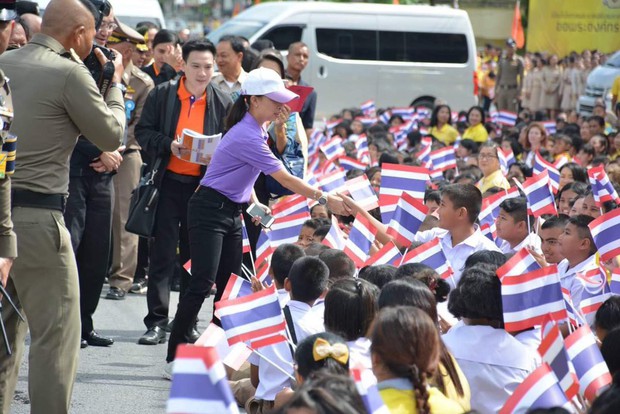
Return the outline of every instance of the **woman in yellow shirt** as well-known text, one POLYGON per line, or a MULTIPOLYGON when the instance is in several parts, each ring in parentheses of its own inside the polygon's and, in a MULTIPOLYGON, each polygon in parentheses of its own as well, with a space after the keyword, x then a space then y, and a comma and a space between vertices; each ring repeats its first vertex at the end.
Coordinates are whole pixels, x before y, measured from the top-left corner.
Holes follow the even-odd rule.
POLYGON ((467 116, 467 119, 469 126, 465 131, 462 137, 464 139, 470 139, 478 143, 482 143, 488 141, 488 133, 484 126, 485 121, 485 117, 483 109, 479 106, 474 106, 469 109, 467 116))
POLYGON ((481 145, 479 149, 478 160, 478 165, 483 174, 483 177, 476 185, 483 194, 492 187, 498 187, 506 190, 510 188, 510 184, 502 173, 498 156, 498 145, 493 142, 488 142, 481 145))
POLYGON ((437 105, 434 109, 431 116, 429 135, 431 135, 436 139, 446 145, 449 145, 455 142, 459 134, 457 130, 452 125, 452 119, 451 110, 448 105, 437 105))
POLYGON ((442 394, 437 388, 429 386, 427 379, 433 376, 439 365, 439 335, 435 324, 425 312, 417 308, 405 306, 387 307, 379 312, 370 328, 371 346, 371 355, 374 373, 377 379, 380 395, 391 414, 442 414, 463 413, 462 407, 442 394))

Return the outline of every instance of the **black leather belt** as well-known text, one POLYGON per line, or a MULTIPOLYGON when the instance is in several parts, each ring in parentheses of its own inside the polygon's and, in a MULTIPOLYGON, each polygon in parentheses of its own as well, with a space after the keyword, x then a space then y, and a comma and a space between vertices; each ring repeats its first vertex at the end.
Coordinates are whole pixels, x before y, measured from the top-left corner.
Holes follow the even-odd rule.
POLYGON ((65 211, 67 196, 60 194, 46 194, 20 189, 13 189, 11 192, 11 208, 18 207, 22 207, 37 208, 57 210, 63 212, 65 211))
POLYGON ((243 208, 243 204, 236 203, 218 191, 210 187, 202 186, 202 185, 198 188, 197 192, 204 193, 210 200, 222 203, 222 207, 226 207, 230 208, 234 210, 239 210, 240 213, 243 208))

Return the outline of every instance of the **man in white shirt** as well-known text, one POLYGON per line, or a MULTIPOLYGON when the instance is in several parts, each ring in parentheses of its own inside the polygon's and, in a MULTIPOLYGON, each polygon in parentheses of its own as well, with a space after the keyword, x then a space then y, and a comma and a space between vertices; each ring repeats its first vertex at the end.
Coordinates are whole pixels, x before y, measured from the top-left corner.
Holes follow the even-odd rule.
POLYGON ((541 238, 536 234, 531 232, 534 228, 535 223, 532 216, 529 216, 527 210, 527 202, 525 197, 519 197, 504 200, 500 205, 500 211, 496 221, 497 237, 503 240, 499 250, 506 254, 513 254, 525 247, 526 248, 533 250, 537 253, 541 253, 541 238))
POLYGON ((498 247, 481 233, 480 229, 475 223, 481 210, 482 196, 479 190, 473 184, 451 184, 442 189, 440 205, 436 212, 439 218, 438 227, 416 234, 413 241, 425 243, 439 237, 442 249, 454 273, 455 284, 460 278, 466 260, 472 253, 483 250, 499 251, 498 247))
POLYGON ((234 101, 238 95, 241 86, 247 75, 242 67, 243 55, 245 51, 243 41, 240 37, 232 35, 228 35, 221 38, 216 47, 216 61, 218 72, 213 77, 211 82, 224 92, 232 96, 234 101))

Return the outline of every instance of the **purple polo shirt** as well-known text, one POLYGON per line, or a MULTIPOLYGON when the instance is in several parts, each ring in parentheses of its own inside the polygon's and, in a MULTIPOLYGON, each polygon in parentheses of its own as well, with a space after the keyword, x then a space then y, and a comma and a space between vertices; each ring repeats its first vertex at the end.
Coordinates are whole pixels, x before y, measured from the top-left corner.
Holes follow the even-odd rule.
POLYGON ((284 168, 281 162, 272 153, 266 141, 267 133, 257 122, 251 114, 247 113, 242 120, 227 132, 218 146, 207 169, 207 171, 200 184, 207 187, 213 188, 236 203, 245 203, 250 200, 252 189, 261 171, 268 176, 284 168))

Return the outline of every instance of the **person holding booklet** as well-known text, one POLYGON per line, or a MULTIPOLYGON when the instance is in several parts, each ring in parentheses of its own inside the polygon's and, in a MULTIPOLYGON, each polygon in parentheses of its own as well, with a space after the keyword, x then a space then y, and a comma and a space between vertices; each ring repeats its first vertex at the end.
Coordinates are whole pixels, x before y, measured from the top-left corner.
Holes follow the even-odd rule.
MULTIPOLYGON (((242 258, 242 228, 240 215, 246 204, 252 201, 266 212, 270 212, 268 207, 258 202, 253 191, 253 186, 260 172, 271 176, 282 185, 293 192, 315 200, 338 214, 349 214, 350 210, 340 196, 328 194, 289 174, 281 162, 272 153, 267 143, 264 125, 286 115, 284 106, 299 96, 286 89, 282 79, 273 69, 259 68, 250 72, 243 83, 239 97, 229 113, 226 122, 227 132, 213 155, 207 171, 189 202, 188 209, 188 223, 192 270, 192 276, 186 292, 180 299, 168 347, 167 362, 174 361, 177 344, 187 342, 186 335, 193 325, 197 315, 214 282, 219 287, 213 302, 218 301, 231 273, 240 273, 242 258)), ((260 218, 255 216, 254 223, 258 224, 260 218)))

